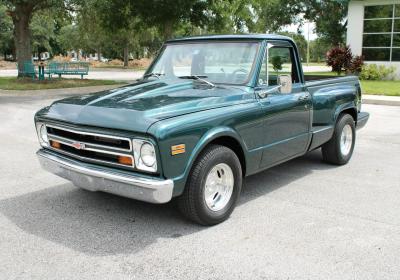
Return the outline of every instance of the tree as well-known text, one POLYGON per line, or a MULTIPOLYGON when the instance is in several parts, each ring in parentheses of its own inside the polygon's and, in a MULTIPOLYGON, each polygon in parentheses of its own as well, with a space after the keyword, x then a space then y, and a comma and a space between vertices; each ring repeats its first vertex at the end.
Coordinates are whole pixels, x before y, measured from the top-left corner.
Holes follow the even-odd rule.
POLYGON ((320 62, 325 61, 327 52, 331 48, 331 44, 324 38, 318 38, 310 42, 310 61, 315 62, 320 62))
POLYGON ((83 47, 82 46, 81 37, 79 33, 78 26, 73 24, 69 24, 61 27, 56 37, 56 40, 58 47, 59 45, 58 49, 61 53, 65 55, 69 51, 74 50, 78 50, 83 47))
POLYGON ((328 1, 314 0, 286 0, 287 4, 291 6, 294 14, 298 15, 303 14, 305 19, 316 23, 316 32, 320 37, 325 39, 332 47, 337 46, 341 46, 344 44, 347 27, 347 23, 346 19, 349 0, 332 0, 328 1))
POLYGON ((292 1, 297 2, 294 0, 255 0, 254 5, 256 24, 254 31, 264 33, 266 32, 271 33, 280 31, 283 26, 292 24, 299 20, 297 17, 301 10, 298 5, 293 5, 292 1))
POLYGON ((0 2, 6 6, 8 15, 11 16, 14 27, 14 40, 18 65, 18 76, 22 76, 23 64, 24 61, 31 60, 32 51, 31 44, 31 34, 30 25, 33 15, 39 11, 53 8, 56 9, 64 9, 73 3, 73 0, 0 0, 0 2))
POLYGON ((236 0, 220 1, 216 0, 214 1, 209 1, 205 14, 207 18, 203 27, 206 28, 208 33, 242 33, 251 32, 255 29, 254 12, 254 5, 253 0, 236 0))
POLYGON ((48 11, 40 11, 34 15, 31 21, 30 27, 31 33, 31 41, 32 51, 38 54, 40 60, 41 53, 46 52, 52 52, 52 48, 50 43, 55 37, 55 25, 54 16, 48 11))
POLYGON ((178 25, 186 22, 190 22, 195 25, 201 25, 202 21, 206 19, 203 13, 207 7, 207 1, 199 0, 162 0, 164 1, 156 0, 130 0, 129 2, 132 13, 142 18, 145 24, 156 26, 159 28, 164 39, 167 40, 171 38, 174 30, 178 25))
POLYGON ((7 14, 7 10, 5 6, 0 4, 0 53, 2 53, 3 54, 5 59, 7 54, 13 53, 14 46, 13 39, 13 25, 11 19, 7 14))
POLYGON ((304 36, 304 35, 296 33, 288 32, 278 32, 278 34, 290 37, 294 40, 299 50, 299 54, 302 61, 306 61, 307 57, 307 42, 304 36))

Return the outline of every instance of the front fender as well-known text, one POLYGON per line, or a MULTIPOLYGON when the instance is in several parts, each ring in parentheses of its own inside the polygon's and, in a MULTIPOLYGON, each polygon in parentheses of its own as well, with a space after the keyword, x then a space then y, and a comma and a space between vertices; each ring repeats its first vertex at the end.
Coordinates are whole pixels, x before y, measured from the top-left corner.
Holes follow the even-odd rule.
POLYGON ((188 159, 183 173, 174 179, 175 185, 174 192, 174 196, 180 195, 183 191, 193 165, 196 160, 200 154, 208 144, 221 137, 230 137, 236 140, 241 146, 246 154, 247 148, 243 140, 240 136, 237 131, 229 127, 224 126, 222 127, 216 127, 206 132, 199 140, 191 152, 190 156, 188 159))

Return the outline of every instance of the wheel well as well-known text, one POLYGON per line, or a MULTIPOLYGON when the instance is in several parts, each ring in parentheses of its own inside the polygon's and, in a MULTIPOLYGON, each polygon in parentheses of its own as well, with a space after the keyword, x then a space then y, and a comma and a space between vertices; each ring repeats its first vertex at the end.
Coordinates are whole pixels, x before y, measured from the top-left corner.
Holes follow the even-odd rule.
POLYGON ((246 163, 244 153, 240 143, 234 138, 232 137, 227 136, 223 136, 215 139, 210 142, 207 146, 211 144, 224 146, 230 149, 235 152, 235 153, 238 157, 241 164, 243 176, 245 176, 246 172, 246 163))
POLYGON ((348 108, 350 109, 346 109, 341 112, 340 115, 347 114, 351 115, 356 123, 357 121, 357 110, 354 108, 348 108))

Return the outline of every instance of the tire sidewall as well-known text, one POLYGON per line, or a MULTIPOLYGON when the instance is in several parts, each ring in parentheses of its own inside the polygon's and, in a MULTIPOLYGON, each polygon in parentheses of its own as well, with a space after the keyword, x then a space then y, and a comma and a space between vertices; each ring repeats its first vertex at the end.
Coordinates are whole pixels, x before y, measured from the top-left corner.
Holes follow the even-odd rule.
POLYGON ((336 136, 335 134, 336 139, 336 143, 337 147, 336 148, 338 152, 338 158, 341 163, 347 163, 350 159, 352 156, 354 150, 356 137, 355 123, 353 119, 350 115, 346 114, 341 116, 341 117, 337 123, 336 130, 336 136), (340 145, 341 141, 341 137, 343 130, 343 129, 346 125, 350 125, 352 132, 352 142, 350 151, 347 155, 343 155, 341 149, 340 145))
POLYGON ((210 224, 215 224, 220 222, 226 219, 232 212, 235 206, 240 195, 242 183, 242 172, 240 162, 235 153, 226 147, 222 149, 218 149, 206 163, 204 167, 201 171, 198 180, 195 182, 197 186, 195 186, 198 191, 196 197, 197 195, 196 203, 196 207, 198 211, 200 219, 210 224), (206 204, 204 193, 206 180, 209 173, 213 167, 220 163, 224 163, 228 165, 232 170, 234 178, 234 185, 232 194, 230 199, 227 205, 222 209, 218 211, 211 211, 206 204))

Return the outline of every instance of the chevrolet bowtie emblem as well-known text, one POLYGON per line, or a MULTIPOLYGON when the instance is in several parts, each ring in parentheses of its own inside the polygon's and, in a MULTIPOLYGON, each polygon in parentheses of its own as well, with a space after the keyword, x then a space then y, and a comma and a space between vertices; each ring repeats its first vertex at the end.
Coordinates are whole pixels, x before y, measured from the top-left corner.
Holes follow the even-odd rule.
POLYGON ((74 142, 73 144, 72 142, 72 146, 76 149, 80 150, 85 149, 85 144, 83 143, 78 142, 74 142))

